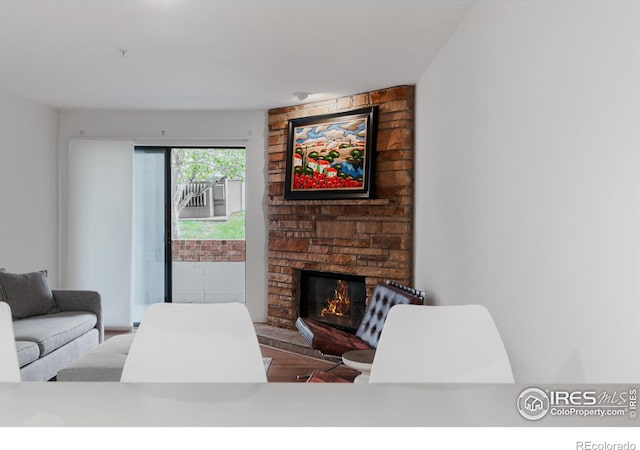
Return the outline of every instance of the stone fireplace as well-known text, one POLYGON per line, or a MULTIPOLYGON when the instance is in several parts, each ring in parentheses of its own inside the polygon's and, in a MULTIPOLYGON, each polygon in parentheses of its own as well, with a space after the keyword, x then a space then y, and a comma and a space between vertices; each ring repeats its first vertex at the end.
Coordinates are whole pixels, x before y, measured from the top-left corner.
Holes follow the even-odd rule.
POLYGON ((302 271, 321 272, 357 277, 363 280, 366 296, 370 295, 376 283, 388 278, 410 286, 413 282, 413 204, 414 152, 413 143, 414 121, 414 86, 399 86, 387 89, 313 103, 270 110, 268 114, 269 133, 268 140, 268 179, 266 203, 268 219, 268 324, 284 328, 295 329, 295 321, 301 312, 302 271), (325 200, 284 200, 285 160, 288 120, 298 118, 369 107, 378 106, 378 117, 376 145, 374 199, 325 200))

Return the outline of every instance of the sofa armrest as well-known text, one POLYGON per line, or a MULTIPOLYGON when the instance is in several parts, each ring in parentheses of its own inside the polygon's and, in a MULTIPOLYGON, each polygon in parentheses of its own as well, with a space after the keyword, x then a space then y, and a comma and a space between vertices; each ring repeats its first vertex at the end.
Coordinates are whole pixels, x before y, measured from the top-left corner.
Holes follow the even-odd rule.
POLYGON ((57 306, 62 312, 69 311, 87 311, 96 314, 97 322, 95 327, 99 332, 99 343, 102 343, 104 339, 104 329, 101 302, 101 298, 98 292, 94 291, 74 290, 52 290, 55 302, 57 306))

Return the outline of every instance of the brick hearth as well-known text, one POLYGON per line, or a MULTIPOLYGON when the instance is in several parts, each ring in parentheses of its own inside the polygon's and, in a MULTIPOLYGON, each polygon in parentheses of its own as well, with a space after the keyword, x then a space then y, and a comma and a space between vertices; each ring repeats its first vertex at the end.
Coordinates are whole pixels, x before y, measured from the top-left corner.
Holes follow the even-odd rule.
POLYGON ((392 88, 303 105, 269 110, 268 191, 267 195, 268 229, 268 325, 292 329, 299 312, 299 270, 311 270, 365 276, 368 295, 377 282, 389 278, 405 284, 413 284, 413 250, 414 104, 414 86, 401 86, 392 88), (379 107, 376 153, 374 198, 351 200, 283 200, 284 189, 287 128, 289 119, 346 111, 375 105, 379 107))

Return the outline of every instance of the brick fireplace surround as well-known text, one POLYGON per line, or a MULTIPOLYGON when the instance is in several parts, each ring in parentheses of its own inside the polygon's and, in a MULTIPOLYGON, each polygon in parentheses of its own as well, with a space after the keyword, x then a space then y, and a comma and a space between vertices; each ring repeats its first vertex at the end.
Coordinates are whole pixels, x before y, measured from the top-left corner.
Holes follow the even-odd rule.
POLYGON ((414 126, 414 86, 399 86, 391 88, 308 104, 273 109, 269 111, 267 208, 268 222, 268 325, 292 329, 299 314, 299 276, 301 269, 364 276, 368 295, 379 280, 390 279, 409 285, 413 284, 414 126), (376 148, 374 198, 347 200, 284 200, 285 161, 288 120, 367 107, 375 105, 379 107, 376 148))

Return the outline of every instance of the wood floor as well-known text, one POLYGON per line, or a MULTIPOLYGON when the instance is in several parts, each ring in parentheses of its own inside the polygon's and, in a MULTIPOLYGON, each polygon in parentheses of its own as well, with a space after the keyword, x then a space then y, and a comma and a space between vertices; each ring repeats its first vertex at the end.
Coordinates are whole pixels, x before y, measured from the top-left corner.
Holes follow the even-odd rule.
MULTIPOLYGON (((267 382, 305 382, 306 380, 298 380, 296 376, 301 375, 309 374, 316 370, 321 370, 330 368, 335 363, 264 345, 260 345, 263 357, 268 357, 273 358, 267 376, 267 382)), ((329 373, 351 381, 360 373, 342 365, 330 370, 329 373)), ((120 334, 127 333, 123 331, 110 331, 105 333, 105 339, 120 334)))
MULTIPOLYGON (((304 382, 305 380, 297 380, 297 376, 311 373, 316 370, 329 369, 334 363, 267 346, 261 344, 261 349, 263 357, 272 357, 272 362, 267 377, 268 382, 304 382)), ((351 381, 360 373, 342 365, 330 370, 329 373, 351 381)))

